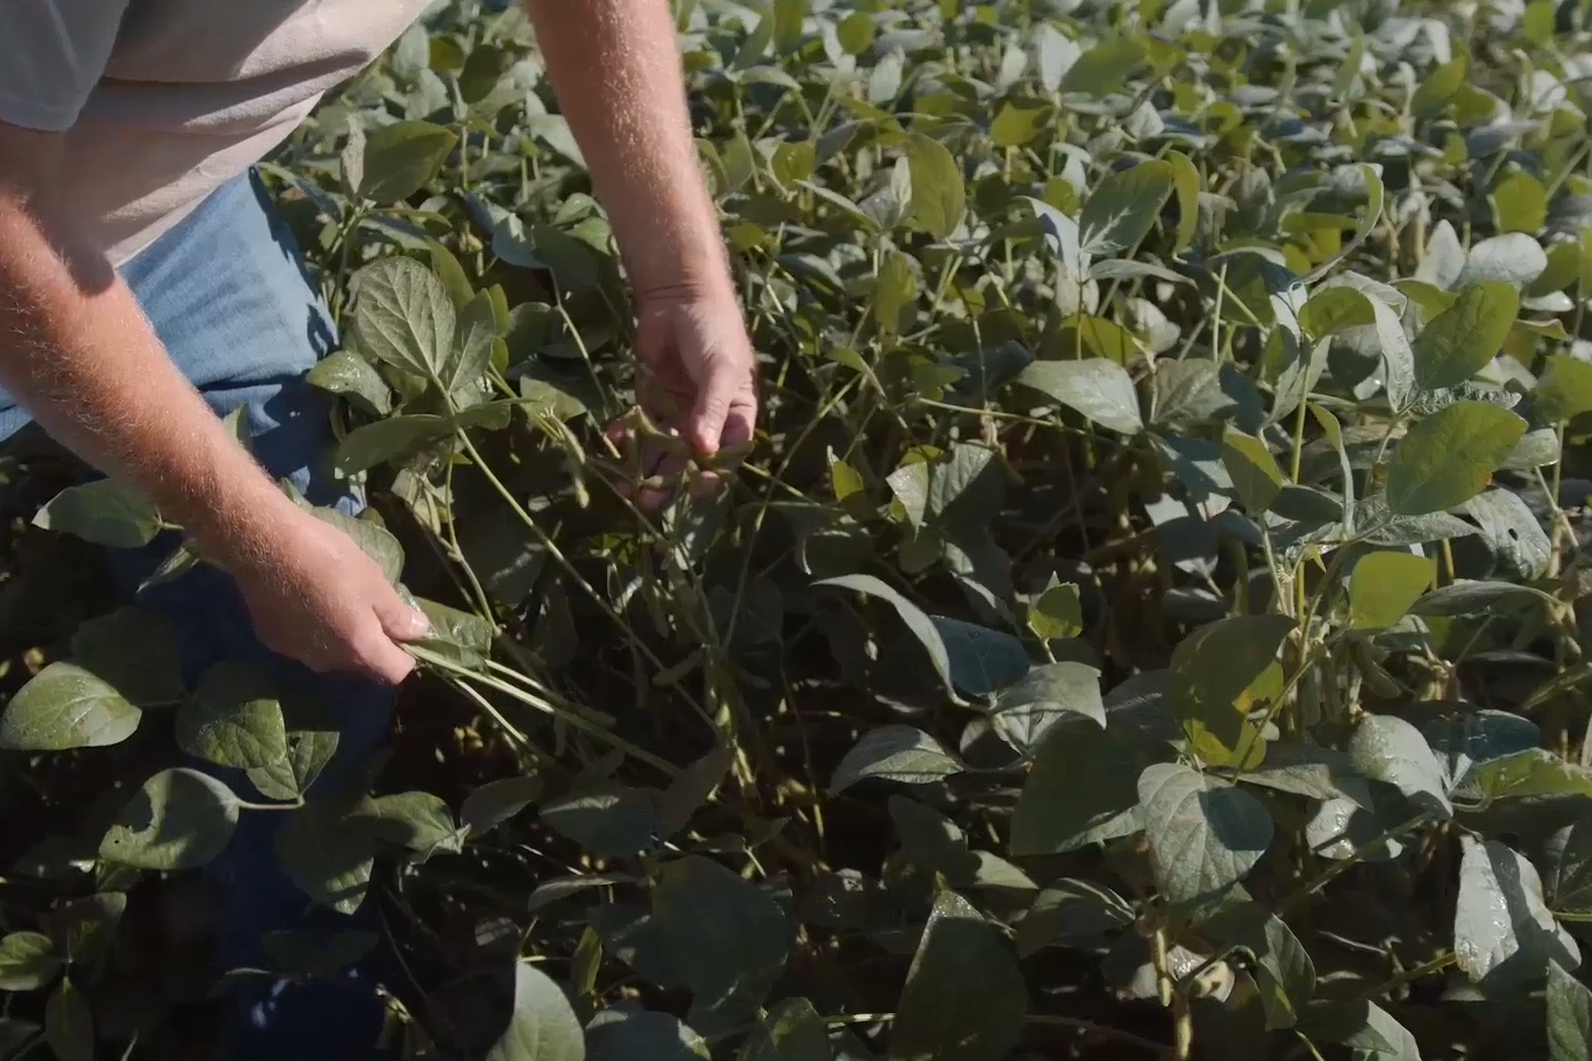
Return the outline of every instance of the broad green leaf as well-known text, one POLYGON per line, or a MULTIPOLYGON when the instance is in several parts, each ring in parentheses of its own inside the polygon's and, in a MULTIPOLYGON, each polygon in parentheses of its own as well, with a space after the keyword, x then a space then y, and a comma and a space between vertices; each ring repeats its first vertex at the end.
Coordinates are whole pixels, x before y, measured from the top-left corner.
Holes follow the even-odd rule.
POLYGON ((543 787, 541 775, 529 774, 490 781, 472 790, 462 803, 459 815, 461 824, 468 828, 472 836, 482 835, 518 814, 540 797, 543 787))
POLYGON ((1083 53, 1071 66, 1061 80, 1060 91, 1085 93, 1097 97, 1120 91, 1124 86, 1125 80, 1139 68, 1146 58, 1145 47, 1131 36, 1119 36, 1100 42, 1083 53))
POLYGON ((1447 796, 1444 771, 1421 732, 1408 722, 1392 715, 1366 715, 1356 728, 1346 749, 1356 770, 1369 779, 1386 782, 1399 790, 1420 810, 1438 818, 1452 817, 1453 809, 1447 796))
POLYGON ((693 1014, 711 1013, 716 1021, 738 1022, 753 1017, 784 970, 794 939, 794 929, 777 897, 705 856, 689 855, 663 865, 652 895, 652 910, 693 998, 693 1014))
POLYGON ((1361 999, 1348 1000, 1319 1000, 1311 1003, 1301 1016, 1300 1030, 1314 1041, 1348 1046, 1359 1061, 1424 1061, 1424 1057, 1413 1035, 1392 1016, 1375 1004, 1361 999))
POLYGON ((734 762, 734 750, 728 743, 719 741, 704 755, 691 763, 672 781, 658 799, 659 834, 665 838, 670 838, 685 828, 699 809, 708 803, 729 772, 734 762))
POLYGON ((859 574, 819 580, 813 584, 820 586, 832 586, 880 598, 892 605, 903 620, 923 645, 936 672, 948 688, 952 685, 951 665, 948 650, 937 626, 921 609, 875 576, 859 574))
POLYGON ((1435 390, 1454 387, 1470 379, 1500 351, 1519 311, 1519 298, 1515 288, 1506 283, 1494 280, 1473 283, 1462 289, 1452 306, 1429 322, 1413 343, 1416 384, 1425 390, 1435 390))
POLYGON ((1139 433, 1144 427, 1138 396, 1132 379, 1121 365, 1103 357, 1075 361, 1036 361, 1020 372, 1015 382, 1075 411, 1106 428, 1127 435, 1139 433))
POLYGON ((1028 989, 1009 947, 971 904, 953 891, 944 890, 937 899, 907 976, 890 1035, 889 1061, 1003 1061, 1018 1044, 1028 1006, 1028 989))
POLYGON ((432 414, 410 414, 389 417, 361 425, 342 438, 337 444, 336 468, 342 475, 355 475, 396 459, 409 456, 422 448, 455 433, 452 419, 432 414))
POLYGON ((586 1061, 635 1061, 644 1057, 648 1061, 709 1061, 710 1051, 702 1037, 671 1014, 640 1009, 629 1004, 601 1010, 586 1027, 586 1061))
POLYGON ((1049 103, 1035 100, 1015 99, 1004 102, 990 125, 989 131, 991 138, 998 147, 1020 147, 1030 143, 1042 133, 1053 120, 1053 109, 1049 103))
POLYGON ((1468 799, 1473 793, 1483 805, 1502 799, 1563 796, 1592 797, 1592 770, 1568 762, 1546 748, 1529 748, 1473 767, 1464 778, 1464 785, 1454 794, 1468 799))
POLYGON ((1560 857, 1554 892, 1554 910, 1566 920, 1584 921, 1592 920, 1592 816, 1583 813, 1572 825, 1560 857))
POLYGON ((1592 410, 1592 364, 1568 354, 1551 354, 1546 358, 1547 366, 1532 393, 1535 408, 1547 420, 1554 423, 1563 423, 1592 410))
POLYGON ((1281 670, 1275 658, 1295 625, 1290 617, 1274 614, 1229 617, 1199 628, 1179 643, 1173 652, 1166 692, 1167 704, 1183 726, 1200 757, 1210 766, 1257 766, 1265 745, 1249 715, 1281 692, 1281 670))
POLYGON ((362 177, 357 190, 360 195, 381 205, 390 205, 406 200, 431 181, 456 144, 458 138, 451 130, 425 121, 409 120, 378 127, 366 133, 362 177))
POLYGON ((1199 172, 1187 155, 1177 151, 1169 151, 1165 157, 1171 169, 1179 210, 1179 223, 1173 250, 1174 255, 1179 255, 1191 245, 1198 229, 1199 219, 1199 205, 1202 182, 1199 172))
POLYGON ((37 990, 50 984, 65 966, 64 956, 60 955, 49 937, 36 932, 17 931, 0 938, 0 991, 19 992, 37 990))
POLYGON ((1061 583, 1048 588, 1031 604, 1027 616, 1028 627, 1035 635, 1046 640, 1077 637, 1083 630, 1082 606, 1078 586, 1074 583, 1061 583))
POLYGON ((1264 854, 1272 839, 1274 826, 1266 807, 1249 793, 1175 762, 1150 765, 1137 780, 1145 829, 1157 883, 1172 903, 1207 903, 1238 883, 1264 854))
POLYGON ((1434 68, 1421 78, 1411 99, 1410 108, 1412 116, 1424 119, 1435 118, 1443 113, 1448 104, 1464 85, 1468 69, 1468 60, 1463 54, 1434 68))
POLYGON ((788 998, 774 1004, 743 1045, 738 1055, 738 1061, 832 1061, 834 1055, 829 1042, 827 1027, 809 1000, 803 998, 788 998))
POLYGON ((1493 472, 1505 461, 1525 431, 1526 423, 1518 415, 1489 402, 1461 399, 1415 424, 1398 444, 1388 468, 1386 486, 1388 509, 1395 515, 1420 515, 1442 511, 1467 501, 1487 486, 1493 472))
POLYGON ((1542 183, 1525 170, 1516 170, 1495 185, 1491 196, 1498 223, 1498 231, 1535 234, 1546 225, 1548 210, 1548 194, 1542 183))
POLYGON ((315 516, 349 535, 360 548, 378 564, 389 581, 396 586, 402 574, 404 562, 403 549, 396 537, 382 525, 366 518, 351 517, 334 508, 318 507, 313 510, 315 516))
POLYGON ((345 914, 353 914, 364 900, 374 867, 375 839, 368 829, 334 807, 312 802, 304 808, 292 813, 276 837, 275 846, 277 858, 285 874, 313 901, 345 914))
POLYGON ((1268 510, 1283 486, 1283 475, 1270 451, 1261 439, 1229 427, 1223 433, 1223 463, 1247 511, 1257 515, 1268 510))
POLYGON ((963 768, 960 762, 931 736, 913 727, 902 725, 888 725, 871 730, 844 756, 831 778, 830 793, 836 794, 866 778, 877 777, 909 784, 927 784, 961 772, 963 768))
POLYGON ((1373 800, 1365 780, 1354 769, 1348 756, 1334 749, 1293 741, 1275 741, 1268 746, 1264 763, 1246 770, 1236 778, 1242 782, 1323 801, 1346 799, 1361 807, 1374 810, 1373 800))
POLYGON ((111 613, 84 622, 73 635, 71 643, 72 661, 116 689, 130 702, 142 709, 174 704, 181 700, 185 692, 181 670, 181 645, 173 627, 159 615, 132 607, 123 607, 111 613))
POLYGON ((1031 907, 1017 924, 1016 946, 1019 957, 1026 958, 1048 946, 1091 948, 1098 946, 1109 936, 1132 926, 1136 919, 1134 909, 1115 892, 1101 885, 1084 880, 1062 879, 1047 887, 1036 896, 1031 907))
POLYGON ((1286 923, 1255 903, 1246 901, 1223 909, 1201 928, 1202 935, 1223 946, 1241 946, 1254 956, 1256 964, 1251 967, 1259 988, 1268 1031, 1293 1027, 1316 989, 1316 970, 1310 955, 1286 923))
POLYGON ((1045 733, 1054 725, 1066 719, 1080 717, 1089 719, 1103 727, 1107 722, 1100 691, 1100 673, 1096 668, 1076 661, 1060 661, 1033 668, 1023 680, 1003 691, 996 702, 992 719, 996 732, 1017 750, 1026 753, 1039 745, 1045 733))
POLYGON ((964 621, 941 616, 930 616, 945 646, 953 685, 964 694, 976 696, 991 695, 1022 679, 1030 667, 1030 660, 1021 641, 1009 634, 964 621))
POLYGON ((416 644, 467 668, 478 669, 483 666, 498 633, 491 623, 474 613, 450 607, 428 599, 417 598, 415 602, 428 619, 429 629, 426 636, 416 644))
POLYGON ((1526 579, 1537 579, 1546 572, 1551 558, 1552 545, 1539 520, 1517 493, 1508 489, 1487 490, 1469 500, 1463 507, 1463 512, 1477 521, 1483 539, 1496 555, 1526 579))
POLYGON ((355 300, 352 333, 361 353, 426 379, 438 378, 448 361, 456 332, 456 312, 444 286, 433 272, 415 260, 402 256, 383 258, 355 273, 352 284, 355 300))
POLYGON ((439 371, 442 389, 461 405, 469 405, 490 365, 493 345, 498 336, 495 313, 490 295, 484 290, 458 312, 455 342, 439 371))
POLYGON ((1539 607, 1555 608, 1559 603, 1554 597, 1535 587, 1498 581, 1468 580, 1461 579, 1427 592, 1410 609, 1412 614, 1429 617, 1470 615, 1485 612, 1517 612, 1539 607))
POLYGON ((911 206, 913 219, 929 234, 941 239, 949 237, 961 221, 965 208, 965 192, 962 171, 955 158, 943 144, 922 133, 912 133, 907 141, 907 156, 910 164, 912 195, 911 206))
POLYGON ((1102 730, 1097 724, 1080 719, 1052 725, 1042 739, 1012 816, 1009 843, 1012 857, 1059 854, 1099 841, 1130 834, 1140 828, 1136 779, 1147 764, 1156 761, 1156 749, 1130 731, 1102 730))
POLYGON ((361 356, 349 350, 338 350, 320 360, 306 375, 308 382, 326 391, 341 395, 369 415, 384 416, 392 411, 392 392, 377 370, 361 356))
POLYGON ((1550 1061, 1592 1061, 1592 992, 1557 961, 1549 960, 1546 994, 1547 1029, 1550 1061))
POLYGON ((339 734, 335 729, 291 730, 287 735, 288 752, 284 760, 246 771, 249 780, 268 798, 289 801, 295 800, 308 793, 311 786, 331 760, 339 743, 339 734))
POLYGON ((542 804, 539 815, 544 824, 595 854, 610 858, 628 856, 652 847, 659 823, 655 795, 649 791, 616 784, 604 784, 578 790, 542 804))
POLYGON ((425 791, 410 791, 365 798, 348 814, 349 822, 383 843, 398 845, 424 857, 438 850, 457 850, 459 845, 458 829, 450 808, 440 797, 425 791))
POLYGON ((1110 255, 1135 247, 1149 234, 1174 188, 1175 180, 1173 166, 1158 160, 1140 163, 1128 169, 1114 171, 1098 184, 1088 198, 1079 219, 1080 237, 1083 250, 1090 254, 1110 255))
POLYGON ((147 870, 170 871, 200 867, 218 857, 229 843, 237 823, 240 807, 232 791, 219 781, 194 769, 173 767, 150 778, 123 808, 100 842, 99 856, 108 862, 147 870))
POLYGON ((45 1006, 45 1038, 57 1061, 96 1061, 94 1014, 89 1001, 68 977, 62 977, 45 1006))
POLYGON ((1350 577, 1349 596, 1351 628, 1362 630, 1382 629, 1396 624, 1429 586, 1433 577, 1433 566, 1426 557, 1408 552, 1387 550, 1368 553, 1356 561, 1350 577))
POLYGON ((1465 266, 1455 284, 1460 286, 1484 280, 1501 281, 1518 285, 1530 284, 1547 269, 1547 257, 1539 242, 1533 236, 1514 231, 1482 240, 1471 247, 1465 266))
POLYGON ((72 535, 94 544, 120 549, 136 549, 151 543, 162 529, 159 514, 150 502, 131 487, 117 480, 107 478, 65 488, 35 514, 33 524, 39 528, 72 535))
POLYGON ((1488 985, 1538 983, 1547 975, 1550 961, 1571 968, 1579 967, 1582 958, 1574 937, 1556 924, 1543 899, 1541 881, 1534 866, 1515 851, 1497 841, 1481 841, 1469 835, 1461 835, 1462 858, 1454 930, 1454 950, 1458 967, 1475 981, 1488 985))
POLYGON ((506 1029, 486 1055, 486 1061, 582 1061, 587 1056, 584 1032, 563 989, 535 966, 522 961, 516 964, 513 1011, 506 1029))
POLYGON ((258 667, 242 663, 220 663, 204 674, 194 693, 177 712, 175 731, 178 746, 189 754, 221 766, 249 769, 264 768, 287 759, 288 745, 284 719, 276 688, 270 675, 258 667))
POLYGON ((59 661, 48 665, 20 689, 0 715, 0 749, 23 751, 56 751, 116 745, 136 732, 143 714, 111 684, 71 662, 59 661))

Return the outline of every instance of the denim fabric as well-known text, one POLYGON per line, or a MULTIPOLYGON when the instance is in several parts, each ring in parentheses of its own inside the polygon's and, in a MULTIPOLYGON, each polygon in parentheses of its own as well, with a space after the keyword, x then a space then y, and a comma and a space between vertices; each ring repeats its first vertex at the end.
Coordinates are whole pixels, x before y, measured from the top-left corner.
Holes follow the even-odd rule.
MULTIPOLYGON (((260 462, 278 479, 288 478, 313 501, 355 514, 361 501, 328 471, 331 442, 327 396, 304 381, 304 373, 335 344, 332 324, 306 273, 292 237, 253 174, 230 181, 121 271, 174 361, 221 416, 245 405, 251 445, 260 462)), ((136 588, 178 543, 168 535, 142 550, 113 553, 112 567, 125 596, 168 620, 180 634, 189 682, 222 660, 253 660, 270 668, 294 703, 311 698, 329 711, 340 731, 337 755, 315 785, 320 791, 367 768, 386 742, 393 697, 389 690, 357 678, 316 675, 269 652, 258 642, 236 586, 220 571, 206 566, 138 595, 136 588)), ((223 1061, 357 1061, 373 1057, 382 1014, 368 985, 378 958, 346 971, 340 983, 297 985, 255 975, 234 981, 223 1061)), ((288 814, 245 811, 225 855, 204 869, 221 969, 270 967, 259 941, 264 933, 286 930, 330 933, 373 929, 370 905, 352 918, 313 905, 278 867, 274 837, 288 814)), ((26 424, 26 414, 0 392, 0 440, 26 424)), ((263 799, 240 773, 194 763, 226 781, 247 800, 263 799)))

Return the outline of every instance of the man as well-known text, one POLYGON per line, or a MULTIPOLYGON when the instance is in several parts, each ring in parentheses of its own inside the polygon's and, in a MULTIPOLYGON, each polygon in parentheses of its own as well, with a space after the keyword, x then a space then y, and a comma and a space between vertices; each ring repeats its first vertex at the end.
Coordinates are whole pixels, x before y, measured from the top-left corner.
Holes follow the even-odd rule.
MULTIPOLYGON (((337 772, 357 770, 384 741, 392 689, 413 667, 401 644, 424 634, 425 620, 409 608, 349 537, 298 508, 276 485, 288 476, 315 501, 353 511, 358 503, 327 472, 326 397, 301 379, 333 337, 286 231, 248 171, 291 132, 324 93, 383 51, 429 4, 423 0, 10 0, 0 10, 0 389, 0 438, 32 419, 93 466, 144 491, 216 564, 140 598, 180 628, 190 677, 220 659, 248 657, 271 663, 281 682, 307 684, 341 714, 337 772), (237 443, 217 415, 245 406, 255 457, 237 443)), ((668 0, 525 0, 551 80, 608 213, 638 304, 638 354, 685 412, 674 426, 703 454, 750 439, 755 415, 752 356, 712 206, 697 169, 668 0)), ((222 1049, 227 1058, 297 1059, 371 1056, 371 1011, 351 1003, 372 996, 265 983, 254 989, 222 1049)), ((270 834, 276 814, 251 814, 210 877, 222 965, 260 965, 259 934, 302 927, 304 900, 276 869, 270 834)), ((130 588, 155 562, 152 552, 114 558, 130 588)))

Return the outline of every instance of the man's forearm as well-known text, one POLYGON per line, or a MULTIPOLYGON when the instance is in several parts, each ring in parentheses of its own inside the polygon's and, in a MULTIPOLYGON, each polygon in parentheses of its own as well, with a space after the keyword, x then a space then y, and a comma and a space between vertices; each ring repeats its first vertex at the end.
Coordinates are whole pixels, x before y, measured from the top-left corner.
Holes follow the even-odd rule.
POLYGON ((236 441, 171 361, 130 292, 78 226, 51 213, 47 203, 26 199, 0 182, 0 383, 49 433, 89 463, 143 491, 169 517, 203 539, 233 539, 284 496, 236 441))
POLYGON ((689 120, 674 26, 667 0, 523 0, 535 26, 538 42, 561 109, 587 160, 597 194, 607 210, 633 284, 642 291, 679 287, 726 288, 729 280, 716 212, 702 179, 689 120))

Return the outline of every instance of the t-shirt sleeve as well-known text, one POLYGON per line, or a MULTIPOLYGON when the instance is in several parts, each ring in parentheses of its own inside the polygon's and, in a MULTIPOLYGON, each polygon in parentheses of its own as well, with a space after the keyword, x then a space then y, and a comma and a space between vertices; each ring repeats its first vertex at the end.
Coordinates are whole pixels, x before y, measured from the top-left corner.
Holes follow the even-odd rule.
POLYGON ((58 132, 72 128, 108 64, 129 0, 5 0, 0 7, 0 121, 37 131, 58 132))

